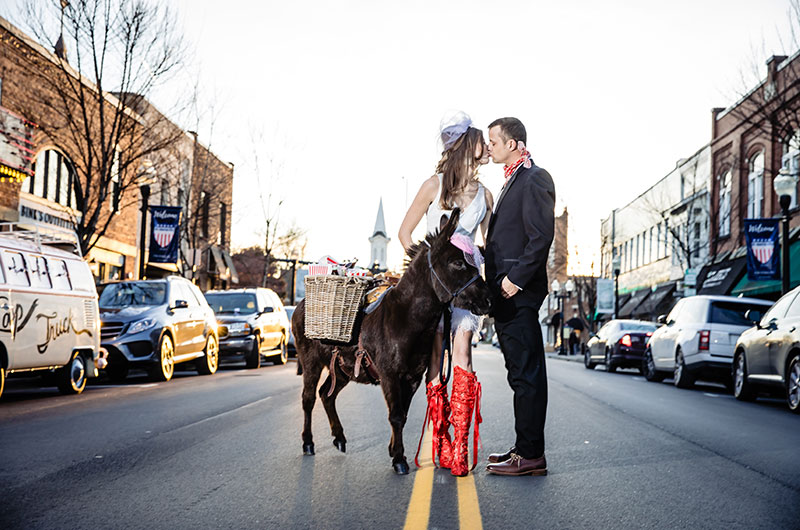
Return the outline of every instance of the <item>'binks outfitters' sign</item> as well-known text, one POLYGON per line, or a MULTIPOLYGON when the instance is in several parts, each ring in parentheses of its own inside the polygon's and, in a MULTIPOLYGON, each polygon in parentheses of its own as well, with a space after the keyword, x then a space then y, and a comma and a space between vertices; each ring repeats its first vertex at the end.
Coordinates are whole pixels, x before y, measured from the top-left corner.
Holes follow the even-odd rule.
POLYGON ((148 261, 154 263, 176 263, 178 258, 180 218, 182 207, 151 206, 150 208, 151 214, 151 231, 148 261))
POLYGON ((747 271, 748 279, 754 281, 780 279, 779 219, 744 219, 744 229, 747 248, 747 271))

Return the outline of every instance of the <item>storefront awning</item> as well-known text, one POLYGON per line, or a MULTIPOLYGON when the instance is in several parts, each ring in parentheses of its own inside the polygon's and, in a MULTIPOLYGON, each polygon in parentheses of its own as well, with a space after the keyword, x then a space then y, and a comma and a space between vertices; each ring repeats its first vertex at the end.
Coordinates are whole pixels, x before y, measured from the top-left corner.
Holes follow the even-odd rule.
POLYGON ((228 252, 224 250, 222 250, 223 259, 228 270, 230 275, 230 279, 231 283, 238 284, 239 280, 237 272, 234 264, 232 258, 228 252))
POLYGON ((147 265, 149 267, 155 268, 175 273, 178 273, 179 271, 178 265, 174 263, 162 263, 148 262, 147 265))
POLYGON ((657 287, 650 295, 645 302, 641 304, 638 310, 634 310, 633 314, 639 316, 652 317, 656 317, 660 314, 666 313, 668 308, 670 308, 674 303, 672 295, 676 287, 676 282, 668 282, 657 287))
POLYGON ((704 267, 698 276, 697 283, 697 293, 705 295, 726 295, 730 293, 732 287, 742 276, 746 267, 746 256, 730 260, 726 260, 719 263, 710 264, 704 267))
MULTIPOLYGON (((731 291, 731 294, 735 296, 740 295, 748 297, 752 297, 776 299, 780 295, 782 288, 782 280, 750 281, 745 273, 742 278, 731 291)), ((800 285, 800 242, 794 242, 790 248, 790 289, 800 285)))
POLYGON ((211 256, 214 262, 214 266, 213 269, 209 263, 208 273, 217 274, 221 277, 224 277, 226 274, 226 265, 222 256, 221 249, 215 245, 212 245, 210 248, 211 256))
POLYGON ((630 318, 634 313, 639 312, 638 310, 640 306, 652 292, 651 288, 644 288, 633 292, 630 298, 621 308, 617 318, 630 318))

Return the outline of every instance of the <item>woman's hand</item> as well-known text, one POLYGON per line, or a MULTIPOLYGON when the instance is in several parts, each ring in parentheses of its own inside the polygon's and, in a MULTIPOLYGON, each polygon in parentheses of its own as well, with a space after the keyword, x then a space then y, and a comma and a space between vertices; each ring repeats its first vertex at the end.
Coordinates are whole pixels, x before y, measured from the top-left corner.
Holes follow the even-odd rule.
POLYGON ((434 175, 425 181, 420 188, 401 224, 398 235, 400 242, 406 252, 413 244, 412 237, 412 233, 426 212, 430 204, 437 199, 439 188, 439 181, 438 176, 434 175))

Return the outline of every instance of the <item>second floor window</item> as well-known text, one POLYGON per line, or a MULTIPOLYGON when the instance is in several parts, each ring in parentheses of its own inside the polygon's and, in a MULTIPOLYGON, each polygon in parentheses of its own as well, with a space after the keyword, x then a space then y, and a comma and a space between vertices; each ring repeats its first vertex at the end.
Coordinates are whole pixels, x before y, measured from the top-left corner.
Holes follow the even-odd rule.
MULTIPOLYGON (((800 129, 787 136, 783 143, 782 160, 782 168, 788 169, 791 175, 796 176, 800 176, 800 129)), ((792 194, 791 209, 797 205, 797 194, 796 187, 792 194)))
POLYGON ((201 234, 204 238, 209 236, 209 197, 205 192, 201 192, 200 203, 201 229, 201 234))
POLYGON ((55 150, 44 150, 36 156, 34 167, 34 175, 25 178, 21 190, 58 203, 67 207, 76 207, 74 186, 76 177, 74 167, 70 160, 60 152, 55 150))
POLYGON ((750 158, 748 166, 749 167, 748 176, 748 191, 747 218, 761 218, 763 210, 763 187, 764 165, 764 155, 762 150, 750 158))
POLYGON ((226 244, 226 237, 227 215, 227 205, 224 203, 220 203, 220 245, 224 247, 226 244))
POLYGON ((726 236, 730 235, 731 227, 731 171, 728 170, 718 177, 719 183, 719 206, 718 210, 719 222, 719 236, 726 236))

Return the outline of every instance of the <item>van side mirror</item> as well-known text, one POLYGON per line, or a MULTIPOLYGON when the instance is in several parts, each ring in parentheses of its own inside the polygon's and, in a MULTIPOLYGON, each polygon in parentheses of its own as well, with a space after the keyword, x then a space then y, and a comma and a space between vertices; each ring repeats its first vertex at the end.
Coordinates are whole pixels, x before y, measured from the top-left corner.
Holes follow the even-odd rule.
POLYGON ((666 324, 666 315, 662 315, 664 314, 657 316, 657 323, 662 325, 666 324))
POLYGON ((268 307, 264 307, 261 312, 264 313, 270 313, 274 312, 274 308, 272 307, 266 306, 268 307))

